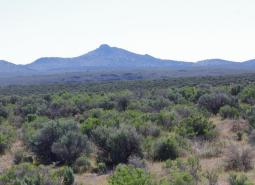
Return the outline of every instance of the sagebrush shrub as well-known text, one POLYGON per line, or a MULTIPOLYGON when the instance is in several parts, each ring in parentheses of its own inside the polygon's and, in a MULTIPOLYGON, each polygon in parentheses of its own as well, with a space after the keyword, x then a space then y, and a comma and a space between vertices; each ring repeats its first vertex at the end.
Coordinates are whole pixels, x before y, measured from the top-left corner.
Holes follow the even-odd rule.
POLYGON ((221 107, 219 111, 220 116, 224 119, 229 118, 234 119, 238 119, 240 116, 239 110, 237 108, 229 106, 230 105, 226 105, 226 106, 221 107))
POLYGON ((128 162, 128 158, 133 155, 141 155, 141 139, 139 135, 137 134, 136 129, 131 126, 125 125, 121 125, 119 128, 102 126, 97 128, 92 131, 92 137, 93 141, 99 149, 99 158, 104 162, 109 165, 116 165, 120 163, 126 163, 128 162))
POLYGON ((211 171, 206 171, 205 176, 208 182, 208 185, 218 185, 219 175, 219 173, 215 170, 209 170, 211 171))
POLYGON ((215 138, 217 133, 215 129, 215 125, 211 122, 205 117, 199 114, 194 114, 187 118, 182 120, 178 129, 178 131, 180 134, 180 135, 191 138, 198 137, 202 137, 206 139, 211 139, 215 138))
POLYGON ((90 170, 92 168, 90 160, 87 158, 88 157, 84 155, 82 156, 78 158, 77 158, 72 167, 74 172, 77 173, 83 173, 90 170))
POLYGON ((255 185, 250 181, 249 181, 248 177, 243 174, 241 174, 231 173, 229 177, 229 184, 232 185, 255 185))
POLYGON ((206 94, 200 97, 198 101, 199 106, 202 107, 206 108, 208 111, 214 114, 217 114, 220 108, 224 106, 225 105, 230 105, 232 106, 237 104, 236 99, 235 99, 229 95, 222 93, 216 93, 212 94, 206 94))
POLYGON ((5 153, 5 152, 9 147, 10 149, 11 144, 13 141, 15 137, 15 133, 12 127, 11 127, 7 125, 0 125, 0 155, 5 153))
POLYGON ((181 156, 187 145, 185 141, 182 137, 175 134, 170 134, 169 136, 160 138, 156 141, 152 147, 152 156, 154 160, 156 160, 163 161, 169 159, 175 159, 181 156))
POLYGON ((41 128, 35 130, 34 133, 28 132, 26 141, 28 146, 41 162, 44 163, 59 162, 69 164, 73 163, 80 155, 83 152, 89 152, 89 146, 87 142, 87 136, 82 135, 76 123, 67 121, 62 123, 54 121, 49 122, 43 123, 41 128))
MULTIPOLYGON (((25 163, 21 163, 21 164, 13 166, 9 169, 0 174, 0 185, 52 185, 73 185, 71 184, 64 184, 63 181, 66 175, 67 174, 64 174, 62 169, 58 170, 50 170, 49 168, 40 166, 38 167, 31 164, 25 163)), ((70 182, 69 179, 68 182, 70 182)))
POLYGON ((132 185, 153 185, 152 179, 149 173, 145 172, 144 170, 140 168, 136 168, 132 166, 120 165, 118 165, 113 174, 109 179, 108 184, 111 185, 127 185, 125 184, 132 185))
POLYGON ((171 185, 195 185, 200 183, 201 179, 201 167, 199 159, 196 157, 190 157, 186 160, 180 159, 174 160, 170 160, 166 161, 166 168, 169 172, 170 174, 169 180, 165 181, 164 185, 166 184, 166 185, 170 184, 171 185))
POLYGON ((243 171, 247 171, 253 169, 254 161, 254 151, 250 148, 239 148, 236 146, 231 146, 226 157, 226 169, 229 170, 243 171))

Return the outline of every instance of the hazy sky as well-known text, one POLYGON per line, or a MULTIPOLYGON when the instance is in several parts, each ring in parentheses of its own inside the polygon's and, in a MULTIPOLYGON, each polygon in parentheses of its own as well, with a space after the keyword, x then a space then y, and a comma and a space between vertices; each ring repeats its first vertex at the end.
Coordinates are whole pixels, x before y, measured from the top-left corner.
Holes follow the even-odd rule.
POLYGON ((29 63, 38 58, 44 56, 60 56, 67 57, 78 56, 96 48, 102 43, 106 43, 110 45, 127 49, 139 53, 143 54, 147 53, 160 58, 174 59, 192 61, 210 58, 220 58, 240 61, 255 58, 255 0, 0 0, 0 59, 4 59, 14 63, 20 64, 29 63))

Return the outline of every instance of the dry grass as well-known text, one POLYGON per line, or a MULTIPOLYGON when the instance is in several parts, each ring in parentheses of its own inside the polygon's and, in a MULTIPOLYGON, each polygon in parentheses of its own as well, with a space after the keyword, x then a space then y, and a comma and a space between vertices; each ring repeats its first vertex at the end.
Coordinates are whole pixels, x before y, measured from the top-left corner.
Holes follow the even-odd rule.
POLYGON ((88 173, 84 173, 86 174, 76 175, 75 177, 76 183, 80 185, 107 185, 107 180, 109 176, 110 175, 100 175, 88 173))
POLYGON ((14 155, 16 151, 20 150, 23 146, 21 141, 19 140, 17 140, 12 146, 10 150, 5 153, 4 155, 0 156, 0 173, 4 171, 5 170, 9 169, 13 164, 14 155))
MULTIPOLYGON (((201 165, 203 170, 205 170, 218 169, 220 173, 219 180, 219 185, 228 185, 228 179, 229 175, 228 172, 224 172, 224 165, 225 157, 226 157, 229 150, 227 149, 231 146, 234 145, 238 148, 243 147, 251 147, 246 138, 241 141, 238 141, 236 137, 236 133, 239 131, 243 131, 247 130, 248 126, 248 123, 243 120, 228 120, 230 119, 223 120, 222 121, 220 117, 213 117, 209 119, 216 125, 216 127, 219 132, 219 136, 218 141, 223 142, 224 142, 224 146, 221 155, 217 157, 211 158, 202 158, 201 161, 201 165)), ((246 174, 251 180, 255 182, 255 175, 254 170, 250 170, 246 174)))

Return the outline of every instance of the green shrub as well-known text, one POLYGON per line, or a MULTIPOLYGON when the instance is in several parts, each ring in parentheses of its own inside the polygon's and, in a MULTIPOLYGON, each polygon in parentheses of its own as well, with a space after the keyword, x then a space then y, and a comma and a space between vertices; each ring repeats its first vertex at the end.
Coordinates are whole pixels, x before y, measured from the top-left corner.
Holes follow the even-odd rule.
POLYGON ((31 155, 26 151, 22 149, 17 151, 16 152, 14 155, 14 161, 13 159, 14 164, 19 164, 25 162, 31 163, 33 162, 33 158, 32 155, 31 155))
POLYGON ((194 185, 196 184, 194 180, 191 175, 187 172, 182 172, 178 171, 180 172, 174 172, 172 175, 173 179, 172 177, 172 180, 170 180, 169 185, 194 185))
POLYGON ((247 120, 248 120, 251 127, 255 128, 255 107, 250 108, 249 111, 248 109, 246 114, 247 120))
POLYGON ((37 117, 37 115, 35 114, 28 114, 26 120, 29 122, 35 121, 37 117))
POLYGON ((240 116, 239 110, 237 108, 229 106, 230 105, 226 105, 226 106, 221 107, 219 112, 220 116, 224 119, 229 118, 234 119, 238 119, 240 116))
POLYGON ((176 121, 176 116, 173 112, 169 112, 164 110, 165 111, 160 111, 159 118, 159 124, 167 128, 170 128, 174 126, 174 124, 175 126, 177 122, 176 121))
POLYGON ((229 95, 222 93, 216 93, 214 94, 206 94, 200 97, 198 101, 199 106, 205 108, 210 112, 214 114, 217 114, 221 107, 223 107, 225 105, 229 105, 233 106, 237 104, 236 100, 230 95, 229 95))
POLYGON ((127 107, 128 107, 129 101, 126 97, 122 97, 118 100, 117 105, 117 110, 122 111, 126 111, 127 107))
POLYGON ((100 161, 97 165, 97 169, 96 170, 98 174, 105 174, 107 171, 107 167, 105 163, 101 162, 100 161))
POLYGON ((114 172, 114 174, 110 177, 108 182, 109 184, 110 185, 148 185, 152 185, 152 179, 150 175, 142 169, 138 168, 134 168, 133 166, 119 165, 114 172))
POLYGON ((5 107, 1 106, 1 103, 0 105, 0 118, 7 118, 8 117, 8 113, 5 107))
POLYGON ((180 157, 183 152, 183 151, 187 145, 184 139, 181 137, 175 134, 170 134, 170 135, 166 137, 160 138, 155 142, 152 148, 152 156, 154 160, 160 160, 158 161, 170 159, 175 159, 179 157, 180 157))
POLYGON ((15 132, 14 132, 13 128, 7 125, 0 125, 0 155, 4 153, 8 148, 10 148, 11 145, 14 140, 15 136, 15 132))
POLYGON ((170 177, 167 184, 166 182, 165 184, 176 185, 194 185, 199 184, 199 183, 201 180, 201 168, 199 160, 197 157, 191 157, 186 160, 184 160, 178 159, 174 161, 170 160, 166 161, 166 167, 169 171, 170 175, 170 177))
POLYGON ((52 154, 53 152, 56 156, 57 161, 63 162, 64 163, 71 164, 79 157, 82 152, 86 149, 86 153, 87 152, 89 151, 89 147, 87 141, 87 137, 86 137, 82 135, 79 132, 69 131, 62 136, 57 140, 57 141, 52 144, 51 148, 52 154))
POLYGON ((124 125, 120 125, 120 128, 102 126, 97 128, 92 131, 92 137, 94 142, 99 149, 99 155, 100 159, 108 165, 115 165, 121 163, 126 163, 128 162, 128 158, 133 155, 141 155, 141 145, 140 143, 141 139, 134 128, 130 126, 124 125))
POLYGON ((208 181, 208 185, 218 185, 219 173, 215 170, 209 170, 211 171, 206 171, 205 176, 205 177, 207 180, 208 181))
POLYGON ((72 169, 68 167, 64 167, 62 171, 63 177, 62 176, 63 180, 63 185, 72 185, 74 182, 74 175, 72 169))
POLYGON ((230 174, 229 179, 229 184, 232 185, 254 185, 254 183, 250 182, 248 178, 248 177, 243 174, 239 174, 234 173, 230 174))
POLYGON ((230 90, 231 95, 236 96, 240 93, 243 87, 240 85, 233 85, 230 90))
POLYGON ((89 159, 88 160, 87 156, 84 155, 76 159, 75 163, 73 165, 73 167, 72 167, 75 173, 83 173, 90 170, 91 168, 91 163, 89 159))
POLYGON ((255 101, 255 87, 254 85, 250 85, 246 87, 241 91, 240 96, 241 101, 248 104, 254 105, 255 101))
POLYGON ((168 89, 168 93, 167 98, 172 102, 176 104, 178 104, 185 103, 186 101, 184 97, 175 89, 168 89))
POLYGON ((100 121, 98 118, 90 117, 85 121, 85 122, 81 124, 81 129, 82 133, 83 133, 89 136, 91 135, 91 131, 99 125, 100 125, 101 122, 100 121))
POLYGON ((4 172, 0 174, 0 184, 3 185, 63 185, 59 179, 62 179, 62 172, 57 175, 55 175, 53 171, 51 171, 47 168, 33 166, 33 165, 25 163, 21 163, 23 164, 13 166, 13 167, 4 172))
POLYGON ((65 163, 69 164, 73 162, 79 157, 81 153, 85 151, 85 152, 89 151, 89 146, 87 143, 87 137, 81 134, 79 129, 76 123, 68 121, 62 123, 54 121, 50 121, 52 122, 47 122, 42 124, 41 128, 38 128, 31 132, 31 126, 28 126, 29 130, 27 134, 27 143, 32 152, 36 154, 37 158, 43 163, 58 162, 65 163))
POLYGON ((145 169, 146 167, 145 160, 144 160, 137 156, 131 156, 130 158, 129 156, 128 163, 128 164, 133 166, 137 168, 141 168, 145 169))
POLYGON ((146 122, 146 123, 138 127, 138 132, 144 136, 147 137, 151 136, 152 137, 158 137, 160 135, 161 131, 159 127, 155 124, 151 122, 146 122))
POLYGON ((216 134, 215 125, 211 124, 213 123, 207 120, 209 119, 199 114, 194 114, 196 115, 191 115, 191 116, 187 118, 182 120, 178 129, 178 132, 183 136, 192 138, 197 137, 201 137, 207 139, 211 139, 216 137, 216 134))
POLYGON ((191 102, 196 100, 197 95, 198 91, 197 93, 197 89, 196 87, 192 87, 186 86, 181 88, 180 87, 179 92, 186 100, 191 101, 191 102))

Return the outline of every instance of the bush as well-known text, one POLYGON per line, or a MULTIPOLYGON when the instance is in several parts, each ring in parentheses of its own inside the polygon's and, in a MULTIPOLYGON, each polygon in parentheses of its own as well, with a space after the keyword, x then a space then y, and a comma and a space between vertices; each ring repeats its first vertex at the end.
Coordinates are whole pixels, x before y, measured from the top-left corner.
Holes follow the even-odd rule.
POLYGON ((126 111, 127 107, 129 103, 129 100, 127 98, 123 97, 119 99, 117 103, 117 110, 122 111, 126 111))
POLYGON ((69 164, 75 161, 80 155, 84 151, 88 151, 89 149, 87 142, 87 138, 81 134, 79 129, 76 123, 70 122, 66 122, 62 123, 53 121, 49 122, 43 123, 41 128, 35 130, 33 134, 30 133, 31 131, 27 134, 28 136, 27 143, 29 147, 36 155, 40 161, 44 163, 57 162, 65 163, 69 164))
POLYGON ((37 115, 35 114, 28 114, 26 120, 29 122, 35 121, 37 117, 37 115))
POLYGON ((168 99, 167 99, 163 97, 159 96, 157 97, 153 97, 153 99, 150 99, 148 102, 148 104, 153 111, 158 112, 164 108, 168 107, 171 103, 168 99))
POLYGON ((229 184, 232 185, 255 185, 247 179, 249 178, 243 174, 237 175, 239 174, 233 173, 231 175, 230 173, 229 180, 229 184))
POLYGON ((158 161, 170 159, 175 159, 181 156, 182 153, 185 147, 187 146, 185 141, 184 140, 184 139, 179 136, 174 134, 171 134, 167 137, 161 138, 157 140, 153 146, 152 151, 152 156, 154 160, 160 160, 158 161))
POLYGON ((119 128, 109 127, 104 126, 98 127, 92 131, 92 138, 94 142, 99 149, 99 155, 100 159, 108 165, 115 165, 121 163, 126 163, 128 162, 128 158, 133 155, 141 155, 141 146, 140 142, 141 140, 135 129, 136 128, 130 127, 132 126, 121 125, 119 128))
POLYGON ((114 172, 114 174, 110 177, 108 182, 109 184, 110 185, 147 185, 151 185, 153 184, 152 181, 150 174, 149 174, 142 169, 133 167, 134 166, 119 165, 114 172))
POLYGON ((166 168, 169 170, 170 176, 169 182, 164 184, 177 185, 192 185, 199 184, 199 183, 201 180, 201 168, 199 160, 197 157, 191 157, 186 160, 184 160, 178 159, 174 161, 170 160, 169 159, 166 163, 166 168))
POLYGON ((0 119, 2 117, 3 118, 7 118, 8 117, 8 113, 6 109, 4 109, 6 108, 0 105, 0 119))
POLYGON ((219 174, 218 173, 216 170, 212 170, 210 171, 206 171, 205 176, 208 182, 208 185, 218 185, 219 174))
POLYGON ((58 173, 58 175, 55 175, 55 173, 47 168, 33 166, 33 165, 25 163, 22 163, 24 164, 17 165, 0 174, 0 184, 3 185, 54 185, 63 185, 59 179, 63 179, 63 175, 62 173, 58 173))
POLYGON ((186 100, 191 101, 191 102, 196 100, 196 98, 198 95, 197 89, 196 87, 192 87, 187 86, 180 88, 179 93, 180 91, 180 93, 186 100))
POLYGON ((146 123, 138 127, 138 132, 144 136, 146 137, 150 136, 153 137, 158 137, 160 135, 161 131, 159 127, 151 122, 146 122, 146 123))
POLYGON ((83 173, 91 169, 91 163, 89 159, 84 155, 82 156, 77 159, 76 160, 72 167, 75 173, 83 173))
POLYGON ((101 122, 100 121, 98 118, 89 117, 85 122, 81 124, 81 129, 82 133, 83 133, 89 136, 91 135, 91 131, 99 125, 100 125, 101 122))
POLYGON ((194 137, 202 137, 206 139, 212 139, 216 137, 215 135, 216 135, 215 125, 211 124, 213 123, 207 120, 209 119, 202 116, 203 115, 196 114, 195 115, 191 115, 191 116, 181 121, 178 131, 182 136, 193 138, 194 137))
POLYGON ((224 106, 224 105, 228 105, 233 106, 237 103, 235 99, 229 95, 222 93, 217 93, 213 94, 206 94, 200 97, 198 101, 199 106, 205 108, 210 112, 214 114, 217 114, 220 108, 224 106))
POLYGON ((197 146, 193 147, 196 148, 196 153, 202 158, 208 158, 219 157, 223 152, 225 148, 225 146, 224 142, 212 141, 214 142, 199 142, 198 141, 197 146))
POLYGON ((255 127, 255 107, 252 107, 251 109, 247 111, 247 116, 246 114, 247 120, 249 121, 250 127, 251 125, 254 129, 255 127))
POLYGON ((185 98, 178 92, 176 92, 178 91, 174 89, 170 89, 168 90, 168 94, 167 98, 172 102, 176 104, 180 104, 185 102, 185 98))
POLYGON ((19 164, 25 162, 32 163, 33 161, 33 157, 27 152, 23 150, 18 150, 14 155, 14 161, 13 159, 14 164, 19 164))
POLYGON ((134 166, 136 168, 144 168, 145 170, 146 166, 145 161, 140 158, 141 157, 135 156, 131 156, 130 158, 129 156, 128 163, 128 164, 134 166))
POLYGON ((255 87, 254 85, 250 85, 246 87, 241 91, 240 96, 241 101, 248 104, 254 105, 255 101, 255 87))
POLYGON ((243 171, 247 171, 253 169, 253 165, 254 159, 253 155, 254 153, 252 149, 250 148, 241 148, 243 149, 238 148, 235 146, 231 146, 229 149, 229 151, 226 157, 226 169, 229 170, 243 171))
POLYGON ((240 85, 235 85, 231 87, 230 91, 231 95, 236 96, 241 92, 242 88, 242 86, 240 85))
POLYGON ((170 181, 169 185, 195 185, 195 182, 191 175, 187 172, 179 172, 181 171, 173 173, 173 179, 171 180, 170 181))
POLYGON ((0 155, 5 153, 4 152, 10 147, 10 146, 14 139, 15 134, 12 127, 4 125, 1 125, 0 128, 0 155))
POLYGON ((230 105, 226 105, 226 106, 221 107, 219 112, 220 116, 224 119, 229 118, 234 119, 238 119, 240 116, 239 110, 237 108, 229 106, 230 105))
POLYGON ((72 185, 74 182, 74 175, 72 169, 68 167, 64 167, 62 171, 63 181, 62 179, 63 185, 72 185))
POLYGON ((100 162, 100 163, 97 164, 97 167, 96 172, 99 174, 105 174, 107 171, 107 167, 105 163, 100 162))
POLYGON ((159 119, 159 124, 167 128, 170 128, 174 126, 175 124, 176 126, 176 116, 173 112, 161 111, 160 110, 159 119))
POLYGON ((87 141, 87 137, 86 137, 82 135, 79 132, 69 131, 67 133, 59 138, 58 141, 54 142, 51 147, 51 151, 56 155, 56 159, 61 162, 63 163, 72 164, 80 155, 84 150, 85 148, 87 153, 89 149, 87 141))

